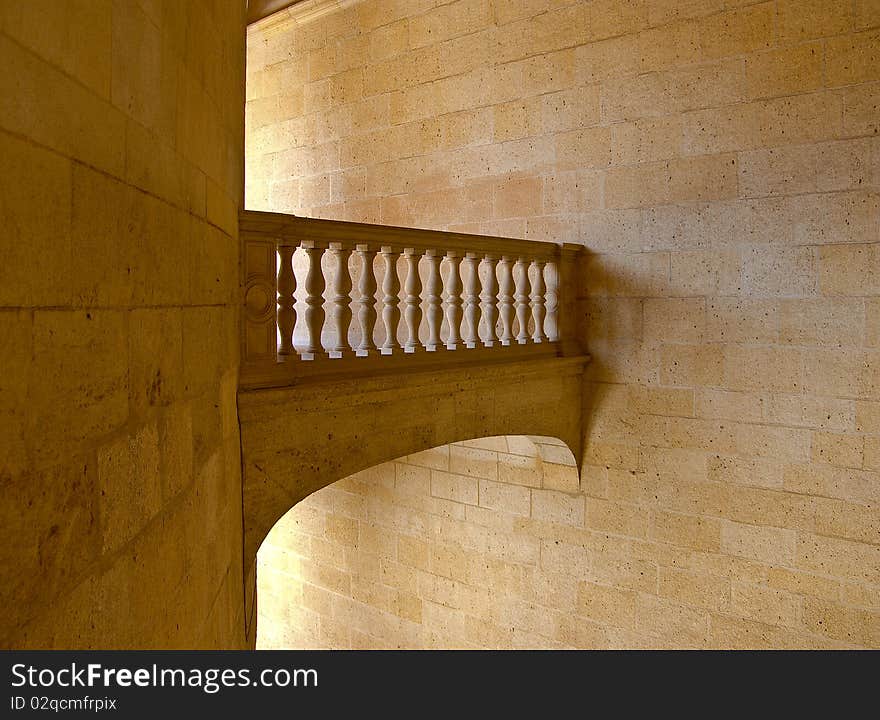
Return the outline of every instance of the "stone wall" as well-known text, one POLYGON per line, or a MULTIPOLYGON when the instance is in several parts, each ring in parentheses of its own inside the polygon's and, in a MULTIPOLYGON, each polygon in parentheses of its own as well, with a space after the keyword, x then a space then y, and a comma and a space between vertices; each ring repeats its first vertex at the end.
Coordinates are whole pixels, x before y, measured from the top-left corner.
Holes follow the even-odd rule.
MULTIPOLYGON (((248 36, 247 206, 315 216, 583 243, 592 253, 583 277, 583 335, 593 359, 583 475, 566 520, 515 523, 517 540, 559 553, 549 569, 567 568, 575 588, 564 598, 544 589, 545 607, 577 622, 534 626, 525 615, 506 615, 500 627, 529 641, 595 646, 880 646, 880 138, 880 5, 868 0, 699 0, 542 0, 374 1, 338 3, 331 13, 254 27, 248 36)), ((347 599, 355 592, 328 572, 309 578, 309 603, 325 597, 320 588, 347 599)), ((318 642, 355 641, 349 614, 332 616, 318 642)), ((378 576, 366 561, 355 572, 391 591, 405 591, 394 575, 378 576)), ((425 595, 461 628, 466 609, 425 595)), ((499 637, 475 632, 462 641, 493 646, 499 637)), ((326 529, 324 541, 339 548, 342 541, 326 529)), ((384 541, 400 555, 399 537, 384 541)), ((294 604, 292 619, 308 609, 294 604)))
POLYGON ((244 3, 211 1, 43 0, 0 3, 0 228, 0 467, 0 647, 236 647, 244 644, 241 566, 241 490, 235 400, 238 364, 236 295, 238 284, 237 210, 243 198, 244 3))

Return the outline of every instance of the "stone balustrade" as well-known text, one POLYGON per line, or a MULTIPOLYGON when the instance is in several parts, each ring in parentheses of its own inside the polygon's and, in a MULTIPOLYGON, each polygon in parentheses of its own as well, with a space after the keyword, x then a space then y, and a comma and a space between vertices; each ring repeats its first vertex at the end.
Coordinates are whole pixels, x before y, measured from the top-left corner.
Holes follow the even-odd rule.
POLYGON ((288 384, 307 377, 378 372, 439 364, 519 360, 526 356, 579 355, 573 324, 576 274, 574 264, 581 246, 303 218, 274 213, 243 211, 239 222, 243 247, 244 318, 242 324, 242 385, 256 387, 288 384))

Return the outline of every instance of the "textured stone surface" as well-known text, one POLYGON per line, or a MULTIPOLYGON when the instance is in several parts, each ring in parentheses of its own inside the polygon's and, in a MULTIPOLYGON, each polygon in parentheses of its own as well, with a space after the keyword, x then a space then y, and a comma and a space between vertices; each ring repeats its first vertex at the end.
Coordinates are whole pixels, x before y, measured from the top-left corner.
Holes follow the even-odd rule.
POLYGON ((0 224, 5 229, 0 245, 0 496, 0 648, 241 647, 246 643, 241 568, 239 439, 235 416, 238 246, 236 212, 242 197, 244 70, 244 3, 77 0, 70 2, 0 3, 0 56, 6 69, 0 80, 0 224))
MULTIPOLYGON (((580 511, 548 494, 508 531, 517 548, 538 541, 554 582, 536 580, 544 565, 517 565, 517 581, 533 587, 539 597, 505 605, 514 575, 461 576, 469 557, 429 559, 429 571, 401 564, 396 538, 435 543, 422 526, 456 512, 462 534, 503 522, 498 503, 523 511, 520 489, 552 490, 521 455, 500 453, 496 476, 477 480, 493 508, 469 505, 473 483, 436 480, 443 502, 418 480, 420 521, 377 530, 354 509, 343 514, 360 522, 359 552, 324 537, 323 514, 309 505, 287 557, 292 575, 302 563, 302 598, 289 605, 290 623, 308 629, 284 640, 319 646, 383 646, 399 632, 407 645, 654 647, 877 646, 878 568, 878 304, 878 21, 876 3, 771 0, 763 2, 489 1, 381 3, 366 0, 305 25, 250 30, 248 46, 247 206, 323 217, 579 242, 592 251, 583 276, 582 330, 592 361, 580 488, 559 480, 552 492, 578 492, 580 511), (478 600, 480 587, 493 590, 491 602, 478 600), (495 615, 465 609, 496 605, 495 615)), ((391 514, 403 501, 388 467, 329 496, 374 505, 391 514)))

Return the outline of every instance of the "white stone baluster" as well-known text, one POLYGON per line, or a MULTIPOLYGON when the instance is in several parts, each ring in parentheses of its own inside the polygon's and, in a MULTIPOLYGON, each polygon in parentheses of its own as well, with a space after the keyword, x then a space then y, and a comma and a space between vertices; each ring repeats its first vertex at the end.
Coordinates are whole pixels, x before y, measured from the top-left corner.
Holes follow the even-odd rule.
POLYGON ((479 341, 479 330, 478 303, 479 299, 478 290, 479 279, 478 272, 478 261, 476 255, 472 253, 467 253, 464 259, 464 267, 466 268, 464 306, 464 335, 463 340, 466 348, 475 348, 479 341))
POLYGON ((284 245, 278 247, 279 264, 277 275, 277 324, 280 335, 279 355, 289 355, 294 354, 293 333, 296 322, 295 299, 296 281, 292 265, 292 259, 296 247, 284 245))
POLYGON ((508 347, 513 339, 512 331, 513 327, 513 282, 511 260, 505 256, 498 262, 499 276, 499 312, 501 323, 500 344, 508 347))
POLYGON ((547 337, 550 342, 557 342, 559 338, 558 309, 559 299, 559 279, 558 264, 552 261, 547 264, 546 278, 547 282, 547 289, 545 294, 546 300, 545 306, 546 310, 546 316, 544 326, 547 337))
POLYGON ((497 300, 498 286, 496 274, 497 259, 490 255, 486 255, 483 261, 486 266, 480 297, 480 305, 481 313, 486 329, 486 335, 482 342, 485 347, 493 347, 498 340, 496 328, 497 318, 497 300))
POLYGON ((359 344, 355 351, 357 356, 368 356, 376 354, 377 349, 373 339, 375 325, 377 320, 376 303, 375 295, 377 288, 374 269, 374 260, 377 252, 366 245, 358 245, 356 249, 362 261, 362 266, 358 286, 358 295, 359 293, 357 316, 361 337, 359 344))
POLYGON ((407 336, 404 345, 405 352, 414 353, 422 349, 419 340, 419 331, 422 319, 421 300, 422 285, 419 273, 419 262, 421 258, 420 252, 414 248, 406 248, 404 252, 407 268, 407 274, 404 289, 404 322, 406 326, 407 336))
POLYGON ((514 296, 515 304, 515 311, 518 325, 516 338, 517 344, 527 344, 529 337, 527 326, 528 320, 528 312, 529 308, 528 303, 529 298, 528 291, 528 267, 523 258, 518 258, 514 267, 514 276, 515 292, 514 296))
POLYGON ((461 296, 462 288, 460 274, 460 265, 461 259, 456 252, 450 250, 447 254, 449 268, 444 285, 445 314, 448 326, 448 337, 446 343, 447 349, 454 350, 458 347, 461 341, 462 300, 461 296))
POLYGON ((302 243, 308 260, 308 267, 305 282, 306 295, 304 317, 306 328, 306 346, 301 354, 303 360, 314 360, 324 354, 321 337, 325 316, 323 307, 325 283, 321 262, 324 248, 313 242, 309 241, 302 243))
POLYGON ((534 269, 534 278, 531 284, 531 303, 533 323, 534 324, 532 338, 533 342, 537 344, 542 342, 547 339, 543 332, 545 313, 545 294, 544 271, 545 262, 538 260, 533 260, 531 264, 534 269))
POLYGON ((341 358, 350 355, 350 346, 348 340, 348 333, 352 316, 350 307, 352 283, 348 263, 351 253, 351 249, 340 243, 331 243, 330 252, 332 256, 334 273, 331 280, 330 309, 330 327, 334 335, 333 344, 329 351, 329 357, 334 358, 341 358))
POLYGON ((442 318, 441 300, 442 280, 440 273, 441 254, 434 250, 427 250, 425 254, 428 270, 425 291, 427 330, 428 335, 425 347, 427 351, 434 352, 441 346, 440 333, 442 318))
POLYGON ((400 284, 397 269, 397 263, 400 253, 390 246, 383 246, 380 251, 384 261, 383 296, 383 304, 382 315, 386 333, 384 342, 381 348, 381 353, 388 355, 401 348, 397 338, 397 331, 400 321, 401 314, 398 307, 400 300, 399 296, 400 284))

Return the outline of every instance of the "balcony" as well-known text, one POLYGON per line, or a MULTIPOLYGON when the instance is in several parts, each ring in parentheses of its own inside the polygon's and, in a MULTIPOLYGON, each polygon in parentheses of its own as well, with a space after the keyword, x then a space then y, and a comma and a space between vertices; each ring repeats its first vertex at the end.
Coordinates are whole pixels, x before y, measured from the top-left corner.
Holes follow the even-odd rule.
POLYGON ((456 441, 496 435, 541 435, 559 438, 580 458, 584 368, 589 359, 580 348, 576 327, 580 246, 303 218, 246 210, 240 216, 243 268, 242 364, 238 402, 242 441, 246 571, 252 598, 255 551, 278 518, 307 495, 354 472, 412 453, 456 441))

